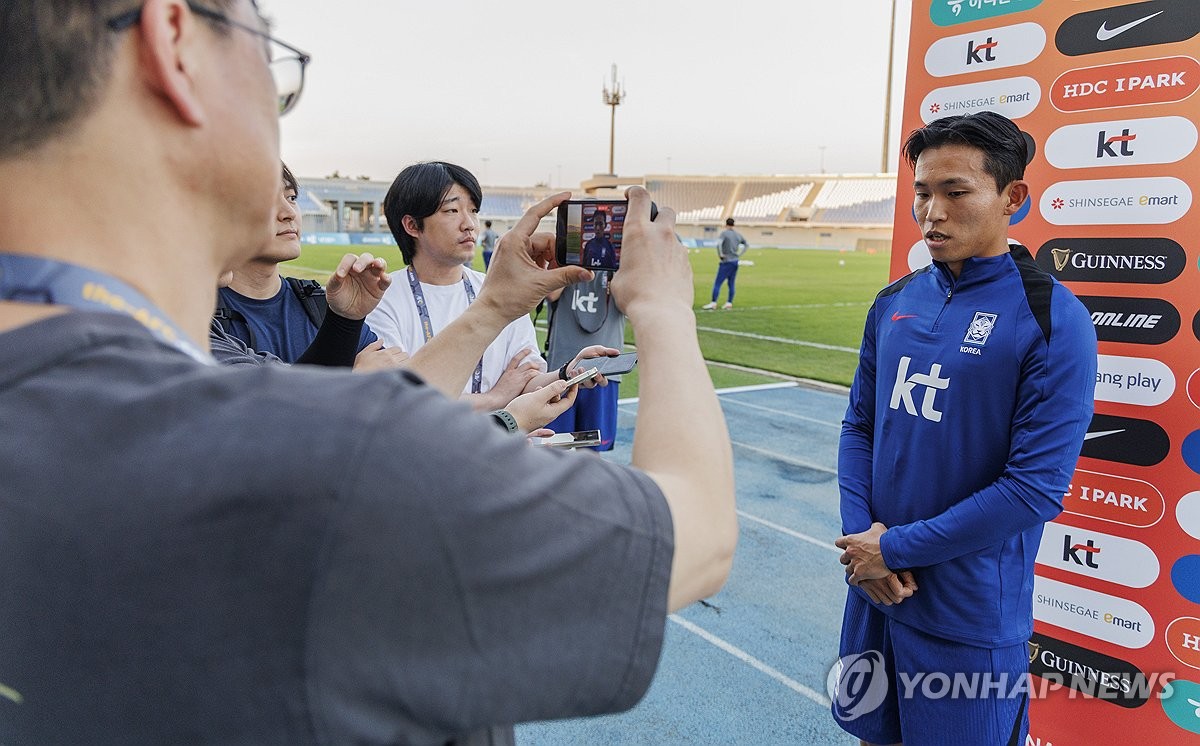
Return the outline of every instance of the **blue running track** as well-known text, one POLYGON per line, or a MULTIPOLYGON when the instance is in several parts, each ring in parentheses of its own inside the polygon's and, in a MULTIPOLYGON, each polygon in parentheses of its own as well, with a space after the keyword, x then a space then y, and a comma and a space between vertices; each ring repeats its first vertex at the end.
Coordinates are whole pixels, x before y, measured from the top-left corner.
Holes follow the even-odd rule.
MULTIPOLYGON (((711 606, 698 604, 670 617, 665 645, 655 680, 643 701, 629 712, 613 716, 521 726, 516 731, 520 746, 558 746, 564 744, 858 744, 831 721, 826 680, 836 657, 845 587, 844 576, 832 543, 840 533, 836 471, 838 432, 847 401, 846 394, 784 384, 777 387, 725 390, 720 397, 734 445, 740 536, 731 577, 721 593, 708 600, 711 606)), ((607 456, 624 464, 630 461, 636 403, 621 404, 617 447, 607 456)))

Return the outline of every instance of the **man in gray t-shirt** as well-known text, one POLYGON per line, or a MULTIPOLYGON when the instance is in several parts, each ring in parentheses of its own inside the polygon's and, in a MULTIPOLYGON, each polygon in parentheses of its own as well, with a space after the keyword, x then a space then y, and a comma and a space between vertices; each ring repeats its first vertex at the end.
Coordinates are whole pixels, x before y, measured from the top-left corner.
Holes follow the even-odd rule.
MULTIPOLYGON (((554 239, 534 235, 538 223, 570 195, 558 194, 535 205, 506 236, 475 303, 398 370, 365 375, 308 366, 216 366, 207 341, 218 275, 255 255, 279 188, 278 116, 299 101, 304 56, 284 59, 293 74, 274 79, 262 43, 268 27, 250 0, 196 4, 173 0, 79 3, 12 0, 0 15, 0 39, 22 41, 5 49, 5 94, 0 101, 0 184, 23 184, 0 200, 0 605, 0 743, 441 744, 492 726, 611 712, 633 706, 651 682, 669 612, 717 592, 729 573, 737 535, 731 443, 696 340, 691 271, 674 238, 674 212, 664 207, 652 222, 648 192, 630 188, 623 263, 611 287, 639 339, 643 408, 632 467, 531 445, 456 401, 488 343, 550 292, 593 276, 580 266, 547 270, 554 239), (88 194, 97 209, 62 211, 60 202, 88 194)), ((574 394, 560 380, 543 388, 568 403, 574 394)), ((404 228, 419 233, 422 224, 406 214, 404 228)))
POLYGON ((495 244, 499 236, 493 229, 491 220, 485 220, 485 231, 480 235, 480 245, 482 248, 482 254, 485 267, 485 271, 490 266, 491 258, 494 251, 495 244))
POLYGON ((735 222, 733 218, 729 218, 725 221, 727 228, 720 234, 718 247, 719 267, 712 291, 711 302, 701 307, 705 310, 716 309, 720 287, 723 283, 728 282, 728 296, 723 308, 732 309, 735 292, 735 282, 741 255, 747 250, 748 244, 743 236, 733 228, 735 222))

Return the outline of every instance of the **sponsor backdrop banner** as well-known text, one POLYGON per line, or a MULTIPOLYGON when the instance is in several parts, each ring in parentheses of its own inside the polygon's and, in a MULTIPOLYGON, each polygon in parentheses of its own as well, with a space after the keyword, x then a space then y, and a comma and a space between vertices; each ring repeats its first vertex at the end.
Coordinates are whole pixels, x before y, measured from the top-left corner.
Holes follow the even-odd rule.
MULTIPOLYGON (((1030 643, 1032 725, 1029 743, 1037 746, 1127 742, 1200 743, 1200 227, 1192 195, 1200 189, 1197 123, 1200 119, 1200 0, 1160 0, 1124 3, 1107 0, 915 0, 903 121, 905 133, 940 117, 992 109, 1014 119, 1034 145, 1027 173, 1031 199, 1013 219, 1010 236, 1033 251, 1039 264, 1073 290, 1091 313, 1100 340, 1095 415, 1061 516, 1046 528, 1037 557, 1034 602, 1036 632, 1030 643)), ((892 268, 893 280, 930 261, 912 214, 912 170, 900 163, 892 268)))

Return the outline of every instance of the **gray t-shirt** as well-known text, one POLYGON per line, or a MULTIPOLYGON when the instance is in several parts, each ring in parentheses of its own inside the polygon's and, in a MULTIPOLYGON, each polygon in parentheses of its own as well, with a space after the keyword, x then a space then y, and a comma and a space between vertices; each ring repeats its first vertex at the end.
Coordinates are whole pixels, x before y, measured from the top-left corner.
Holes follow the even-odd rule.
POLYGON ((480 242, 483 250, 486 251, 493 251, 495 243, 499 236, 492 228, 487 228, 481 236, 480 242))
POLYGON ((273 366, 206 367, 153 340, 135 320, 115 315, 74 312, 0 334, 0 682, 20 698, 0 697, 0 743, 435 743, 486 726, 614 711, 633 706, 649 685, 661 648, 673 544, 670 515, 661 493, 646 475, 593 456, 532 447, 402 371, 361 376, 334 369, 273 366))
MULTIPOLYGON (((547 367, 553 371, 571 360, 585 346, 600 344, 620 350, 624 347, 625 318, 618 308, 609 291, 610 273, 603 271, 597 271, 593 280, 574 284, 566 287, 558 300, 550 303, 547 367)), ((620 380, 620 376, 614 376, 613 380, 620 380)))
POLYGON ((732 228, 726 228, 719 236, 718 254, 720 262, 736 261, 745 251, 748 246, 747 242, 741 234, 732 228))

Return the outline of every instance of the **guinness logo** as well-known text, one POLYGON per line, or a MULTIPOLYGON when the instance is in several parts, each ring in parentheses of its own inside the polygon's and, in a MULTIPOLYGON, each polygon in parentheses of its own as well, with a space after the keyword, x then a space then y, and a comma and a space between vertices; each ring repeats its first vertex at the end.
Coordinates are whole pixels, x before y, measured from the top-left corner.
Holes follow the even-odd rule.
POLYGON ((1055 248, 1051 250, 1053 257, 1056 271, 1060 273, 1064 270, 1071 255, 1071 249, 1065 248, 1055 248))
POLYGON ((1124 708, 1134 709, 1143 706, 1163 684, 1157 674, 1147 675, 1132 663, 1072 644, 1035 632, 1030 640, 1030 674, 1060 682, 1067 687, 1124 708))
POLYGON ((1164 238, 1058 238, 1048 242, 1039 249, 1036 256, 1039 266, 1062 281, 1152 284, 1162 284, 1172 281, 1182 274, 1188 262, 1184 249, 1175 241, 1164 238))

